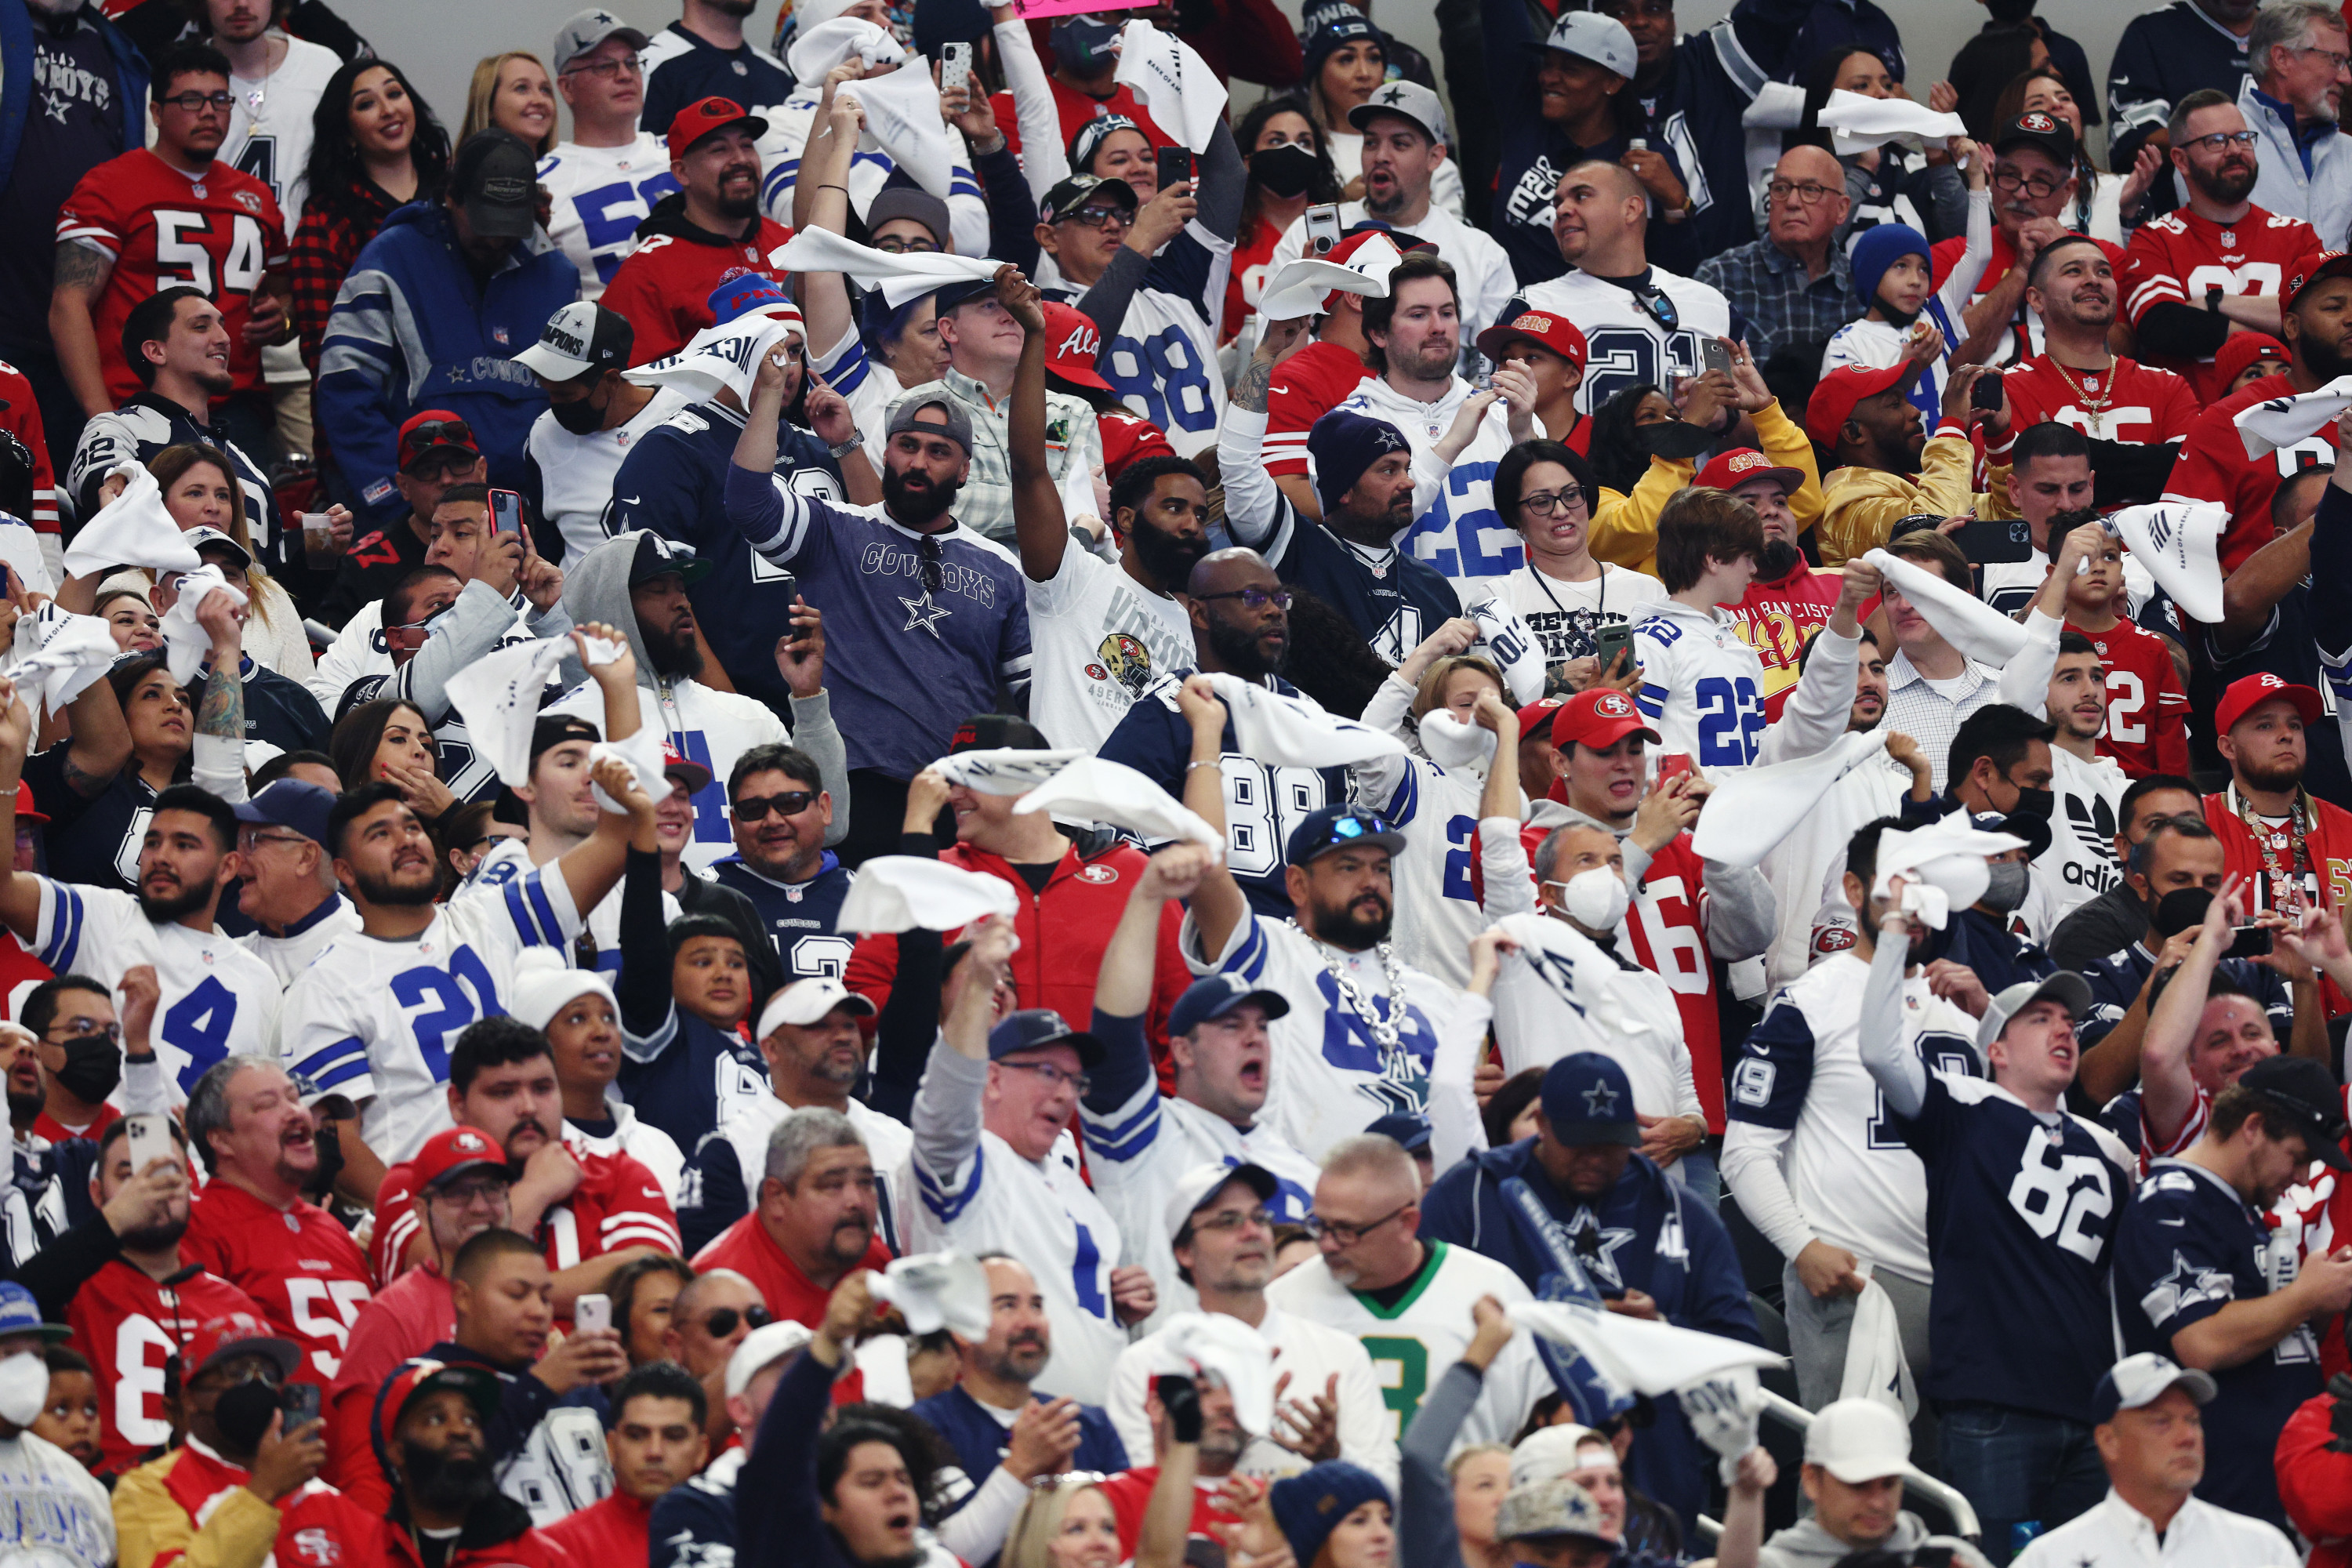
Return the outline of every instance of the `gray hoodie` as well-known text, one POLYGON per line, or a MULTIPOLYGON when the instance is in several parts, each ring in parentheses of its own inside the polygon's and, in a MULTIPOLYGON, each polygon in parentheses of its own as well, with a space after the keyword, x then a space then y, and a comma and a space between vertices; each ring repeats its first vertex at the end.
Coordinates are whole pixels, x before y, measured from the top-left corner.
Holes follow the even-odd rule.
MULTIPOLYGON (((1709 904, 1706 934, 1714 956, 1733 963, 1764 953, 1775 935, 1777 914, 1773 890, 1759 871, 1753 868, 1738 869, 1714 862, 1705 862, 1703 874, 1709 904)), ((1630 841, 1631 826, 1621 827, 1574 810, 1561 802, 1547 798, 1535 801, 1529 821, 1547 832, 1570 825, 1601 827, 1612 833, 1622 841, 1627 886, 1638 890, 1653 862, 1651 856, 1630 841)))
MULTIPOLYGON (((572 627, 562 602, 543 612, 532 609, 527 617, 519 613, 517 604, 479 580, 467 582, 448 611, 446 628, 436 632, 375 695, 396 696, 415 704, 436 729, 455 717, 446 688, 449 679, 503 646, 541 637, 563 637, 572 627)), ((568 651, 556 677, 567 686, 585 676, 575 654, 568 651)))
MULTIPOLYGON (((1758 1568, 1828 1568, 1853 1552, 1865 1549, 1841 1542, 1822 1528, 1816 1518, 1808 1517, 1790 1528, 1777 1532, 1759 1549, 1758 1568)), ((1930 1534, 1920 1517, 1907 1511, 1899 1514, 1895 1529, 1886 1541, 1867 1544, 1906 1555, 1923 1545, 1950 1549, 1957 1568, 1990 1568, 1989 1562, 1975 1546, 1959 1538, 1930 1534)))

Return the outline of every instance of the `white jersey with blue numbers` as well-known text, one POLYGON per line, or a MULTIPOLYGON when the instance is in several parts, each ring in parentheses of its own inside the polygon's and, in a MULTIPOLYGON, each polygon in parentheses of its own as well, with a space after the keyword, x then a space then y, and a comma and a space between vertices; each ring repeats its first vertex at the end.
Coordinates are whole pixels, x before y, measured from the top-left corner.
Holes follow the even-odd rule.
POLYGON ((361 1105, 363 1139, 388 1163, 414 1158, 427 1138, 454 1125, 447 1105, 448 1052, 467 1025, 507 1012, 501 985, 510 985, 519 953, 534 946, 566 952, 580 929, 579 916, 562 871, 552 864, 445 904, 419 938, 406 942, 356 935, 338 940, 286 991, 279 1024, 282 1057, 289 1070, 306 1080, 305 1103, 329 1092, 347 1095, 361 1105))
MULTIPOLYGON (((1097 369, 1129 409, 1159 426, 1178 454, 1190 458, 1214 447, 1228 398, 1211 323, 1193 299, 1149 286, 1135 291, 1116 335, 1109 338, 1097 361, 1097 369)), ((1234 250, 1231 242, 1214 239, 1196 222, 1181 238, 1211 247, 1213 262, 1208 268, 1221 301, 1234 250)))
POLYGON ((1402 543, 1408 552, 1459 584, 1506 578, 1525 563, 1520 535, 1495 512, 1491 482, 1500 458, 1511 447, 1507 414, 1499 402, 1491 407, 1475 437, 1449 465, 1438 461, 1432 448, 1448 432, 1461 405, 1476 389, 1457 375, 1442 398, 1426 404, 1398 392, 1381 376, 1368 377, 1339 407, 1395 425, 1410 442, 1413 458, 1415 521, 1402 543))
POLYGON ((1633 624, 1633 658, 1643 673, 1643 684, 1635 695, 1636 706, 1662 738, 1657 752, 1686 754, 1706 773, 1754 763, 1768 721, 1762 699, 1764 677, 1760 658, 1727 617, 1668 600, 1658 603, 1633 624))
MULTIPOLYGON (((1746 1041, 1730 1079, 1726 1167, 1738 1142, 1761 1142, 1775 1150, 1790 1195, 1813 1236, 1915 1280, 1932 1279, 1927 1229, 1927 1177, 1860 1055, 1858 1029, 1869 963, 1851 950, 1824 959, 1782 989, 1746 1041)), ((1932 995, 1924 978, 1907 978, 1904 989, 1905 1028, 1929 1068, 1960 1076, 1982 1076, 1974 1042, 1976 1021, 1956 1005, 1932 995)))
POLYGON ((642 129, 633 142, 617 147, 590 147, 572 142, 560 143, 538 163, 536 180, 551 197, 547 236, 581 273, 580 299, 596 300, 619 267, 637 248, 636 229, 662 197, 680 188, 670 169, 670 155, 661 138, 642 129))
MULTIPOLYGON (((718 690, 688 678, 660 689, 639 683, 639 695, 647 721, 658 715, 670 746, 682 757, 711 769, 712 782, 692 797, 695 814, 693 835, 680 855, 684 864, 700 869, 735 853, 726 785, 738 758, 757 745, 791 743, 791 732, 766 704, 740 694, 718 690)), ((603 689, 590 679, 543 711, 577 715, 604 730, 603 689)), ((606 901, 617 905, 618 888, 606 901)))
POLYGON ((230 75, 229 83, 234 99, 228 132, 215 156, 222 163, 269 186, 289 239, 299 226, 307 198, 307 167, 313 142, 314 110, 342 60, 331 48, 273 31, 272 39, 283 42, 287 51, 278 66, 260 79, 230 75))
POLYGON ((1522 295, 1528 307, 1556 313, 1577 324, 1586 338, 1588 355, 1584 377, 1576 393, 1575 405, 1580 413, 1591 414, 1629 386, 1649 384, 1671 395, 1676 379, 1701 374, 1703 341, 1723 335, 1744 342, 1748 325, 1721 292, 1705 283, 1653 267, 1638 279, 1624 283, 1599 279, 1576 269, 1528 287, 1522 295))
MULTIPOLYGON (((503 888, 535 869, 525 837, 499 838, 477 864, 452 897, 454 900, 500 897, 503 888)), ((584 925, 596 948, 595 968, 609 979, 616 978, 622 961, 620 924, 624 890, 617 883, 589 914, 584 925)), ((684 912, 674 895, 663 893, 663 919, 666 925, 684 912)), ((576 946, 566 946, 565 956, 578 967, 576 946)))
MULTIPOLYGON (((1473 874, 1479 850, 1477 826, 1485 780, 1468 770, 1450 771, 1415 754, 1388 754, 1349 766, 1350 798, 1386 819, 1407 837, 1405 847, 1392 857, 1393 940, 1400 960, 1456 987, 1469 980, 1468 943, 1491 922, 1482 909, 1473 874)), ((1404 725, 1414 690, 1391 674, 1367 702, 1361 720, 1368 727, 1387 732, 1404 725)))
POLYGON ((42 895, 31 952, 55 973, 87 975, 114 991, 126 969, 153 965, 161 990, 152 1036, 175 1107, 207 1068, 229 1054, 268 1052, 277 1036, 280 984, 269 966, 225 934, 149 921, 135 896, 122 891, 35 877, 42 895))

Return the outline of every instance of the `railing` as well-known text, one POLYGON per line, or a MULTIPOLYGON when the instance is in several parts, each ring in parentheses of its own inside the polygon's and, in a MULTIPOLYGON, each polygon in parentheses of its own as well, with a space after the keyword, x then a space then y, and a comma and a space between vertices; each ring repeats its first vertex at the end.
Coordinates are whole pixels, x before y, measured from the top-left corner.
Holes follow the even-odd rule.
MULTIPOLYGON (((1958 1489, 1907 1464, 1901 1468, 1906 1498, 1921 1498, 1933 1504, 1951 1519, 1954 1533, 1975 1542, 1981 1538, 1981 1524, 1967 1497, 1958 1489)), ((1811 1426, 1814 1415, 1793 1401, 1765 1388, 1763 1414, 1801 1433, 1811 1426)), ((1712 1542, 1720 1537, 1722 1527, 1719 1521, 1702 1513, 1697 1521, 1700 1533, 1712 1542)))

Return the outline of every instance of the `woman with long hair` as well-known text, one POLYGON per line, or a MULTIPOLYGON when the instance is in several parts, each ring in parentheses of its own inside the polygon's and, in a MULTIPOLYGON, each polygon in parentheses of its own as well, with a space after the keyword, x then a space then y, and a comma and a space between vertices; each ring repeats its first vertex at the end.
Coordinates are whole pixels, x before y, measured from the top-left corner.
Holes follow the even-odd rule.
MULTIPOLYGON (((999 1568, 1120 1568, 1118 1521, 1099 1476, 1075 1472, 1034 1480, 1005 1537, 999 1568)), ((1169 1438, 1145 1509, 1131 1568, 1182 1568, 1192 1507, 1205 1415, 1202 1394, 1191 1378, 1158 1377, 1147 1391, 1147 1408, 1157 1430, 1165 1430, 1169 1438), (1173 1411, 1162 1403, 1162 1390, 1177 1403, 1173 1411)))
POLYGON ((344 64, 323 89, 313 119, 313 141, 305 170, 307 194, 303 216, 289 246, 293 309, 305 361, 315 372, 322 331, 343 279, 361 248, 376 235, 389 213, 407 202, 436 197, 447 172, 452 146, 446 132, 395 63, 364 57, 344 64))
POLYGON ((1312 205, 1338 202, 1340 184, 1307 98, 1296 92, 1267 97, 1249 110, 1234 136, 1249 167, 1219 340, 1230 342, 1256 308, 1275 247, 1282 235, 1312 205))
MULTIPOLYGON (((159 794, 175 784, 192 783, 233 804, 247 799, 242 736, 207 735, 205 746, 197 745, 199 716, 188 692, 172 676, 161 653, 119 660, 105 677, 121 709, 131 743, 130 759, 73 820, 73 830, 49 836, 49 874, 62 881, 83 882, 139 893, 138 868, 146 820, 159 794)), ((215 671, 206 682, 208 697, 215 681, 227 681, 234 693, 240 681, 234 668, 215 671)))
POLYGON ((457 804, 456 797, 436 776, 437 750, 430 724, 420 709, 403 699, 381 698, 354 706, 337 721, 326 747, 345 792, 373 782, 388 782, 399 788, 407 803, 430 827, 457 804))
POLYGON ((252 559, 247 572, 249 604, 243 638, 244 649, 255 661, 297 681, 308 679, 316 662, 298 611, 286 589, 268 575, 249 533, 242 492, 232 464, 218 449, 193 442, 163 448, 147 465, 162 490, 165 508, 183 531, 206 526, 226 535, 252 559))
POLYGON ((539 157, 551 153, 556 143, 557 101, 552 81, 543 64, 530 52, 517 50, 482 58, 474 69, 457 141, 459 144, 481 130, 495 127, 515 134, 539 157))
MULTIPOLYGON (((1931 242, 1965 232, 1968 193, 1958 170, 1940 153, 1927 157, 1891 143, 1840 157, 1853 209, 1846 229, 1836 237, 1850 249, 1855 237, 1882 223, 1903 222, 1927 234, 1931 242)), ((1819 126, 1818 115, 1832 91, 1843 90, 1882 100, 1906 96, 1878 53, 1866 48, 1837 48, 1818 58, 1808 79, 1803 130, 1789 133, 1788 144, 1807 143, 1829 146, 1829 133, 1819 126)))
POLYGON ((2102 170, 2087 151, 2083 111, 2060 70, 2043 62, 2021 72, 2003 88, 1991 115, 1995 126, 2005 126, 2022 114, 2039 110, 2069 124, 2075 137, 2076 196, 2065 221, 2066 227, 2119 246, 2126 241, 2150 185, 2166 166, 2164 153, 2153 146, 2142 145, 2128 174, 2117 174, 2102 170))

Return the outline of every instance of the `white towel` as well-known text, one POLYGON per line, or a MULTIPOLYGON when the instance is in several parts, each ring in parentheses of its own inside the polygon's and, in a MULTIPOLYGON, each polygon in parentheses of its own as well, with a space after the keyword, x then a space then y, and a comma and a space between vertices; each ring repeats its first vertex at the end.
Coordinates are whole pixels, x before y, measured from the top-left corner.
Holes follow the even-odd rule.
POLYGON ((1001 262, 983 258, 966 258, 945 253, 887 253, 856 244, 827 230, 809 228, 798 231, 789 242, 771 252, 768 259, 778 268, 799 272, 842 272, 864 288, 879 288, 892 309, 952 283, 993 278, 1001 262))
MULTIPOLYGON (((1151 1340, 1154 1349, 1147 1372, 1150 1376, 1212 1374, 1232 1393, 1235 1419, 1246 1433, 1262 1436, 1272 1433, 1276 1375, 1271 1351, 1260 1332, 1236 1317, 1190 1311, 1171 1315, 1151 1340)), ((1315 1390, 1293 1390, 1297 1397, 1312 1397, 1315 1390)))
POLYGON ((1631 1318, 1580 1301, 1530 1301, 1509 1304, 1505 1310, 1511 1321, 1544 1338, 1580 1352, 1604 1380, 1627 1392, 1659 1396, 1744 1369, 1783 1366, 1785 1359, 1748 1342, 1663 1322, 1631 1318))
POLYGON ((1767 1402, 1754 1370, 1742 1368, 1718 1377, 1704 1379, 1676 1391, 1676 1395, 1696 1436, 1718 1456, 1718 1475, 1727 1486, 1736 1480, 1738 1459, 1759 1444, 1760 1416, 1767 1402))
POLYGON ((1018 903, 1011 885, 995 877, 970 871, 922 857, 884 856, 862 864, 835 920, 835 929, 845 933, 897 932, 911 929, 953 931, 992 913, 1011 920, 1018 914, 1018 903))
POLYGON ((448 699, 465 722, 469 742, 477 752, 490 763, 501 783, 512 787, 530 784, 530 744, 545 686, 569 645, 564 639, 541 638, 497 649, 449 678, 446 689, 448 699))
POLYGON ((1656 1033, 1642 1008, 1630 1003, 1623 989, 1630 982, 1626 972, 1581 932, 1546 913, 1535 912, 1507 916, 1496 925, 1519 946, 1521 957, 1538 977, 1578 1014, 1630 1040, 1656 1033))
POLYGON ((57 589, 41 551, 40 537, 28 523, 0 511, 0 562, 14 572, 21 587, 33 593, 52 596, 57 589))
POLYGON ((63 566, 68 577, 89 575, 121 564, 160 572, 194 572, 203 564, 194 547, 188 544, 164 505, 158 483, 142 463, 124 462, 109 470, 106 477, 124 476, 128 483, 120 496, 89 519, 64 549, 63 566))
POLYGON ((1743 111, 1741 121, 1743 127, 1752 130, 1793 130, 1802 127, 1805 108, 1803 89, 1790 83, 1767 81, 1743 111))
POLYGON ((1493 756, 1496 736, 1480 725, 1465 721, 1447 709, 1432 709, 1418 721, 1417 731, 1424 752, 1437 766, 1453 771, 1482 770, 1493 756))
POLYGON ((1147 20, 1129 21, 1122 30, 1114 82, 1132 87, 1157 125, 1174 134, 1195 154, 1206 153, 1214 127, 1223 116, 1229 95, 1223 83, 1196 51, 1174 36, 1162 32, 1147 20))
POLYGON ((1542 647, 1521 616, 1493 592, 1486 599, 1466 608, 1465 613, 1480 626, 1480 639, 1472 651, 1482 651, 1497 664, 1504 676, 1509 698, 1514 707, 1522 707, 1542 697, 1546 673, 1542 647))
POLYGON ((1241 753, 1270 765, 1323 768, 1361 762, 1377 756, 1406 754, 1406 747, 1399 736, 1376 731, 1356 721, 1334 716, 1303 700, 1222 672, 1208 676, 1219 698, 1226 705, 1241 753))
MULTIPOLYGON (((666 774, 667 740, 660 725, 642 722, 631 736, 622 741, 599 741, 591 746, 590 760, 592 766, 609 758, 621 760, 630 770, 636 785, 656 803, 670 792, 666 774)), ((592 784, 592 795, 600 810, 622 815, 627 808, 598 784, 592 784)))
MULTIPOLYGON (((2218 557, 2218 542, 2231 520, 2227 508, 2189 502, 2162 502, 2121 510, 2107 519, 2107 527, 2120 537, 2130 553, 2189 618, 2210 625, 2221 623, 2224 613, 2224 576, 2218 557)), ((2352 377, 2342 384, 2352 387, 2352 377)))
POLYGON ((649 362, 624 373, 631 383, 651 386, 674 386, 696 402, 708 401, 724 389, 748 406, 761 358, 794 332, 805 335, 802 318, 797 309, 788 305, 752 310, 731 321, 703 329, 678 353, 649 362))
POLYGON ((211 636, 196 620, 203 600, 213 593, 226 594, 241 608, 248 603, 247 593, 229 584, 217 565, 206 564, 177 577, 177 599, 160 619, 159 631, 165 646, 167 668, 175 681, 184 686, 195 676, 211 648, 211 636))
POLYGON ((1964 656, 1998 669, 2024 648, 2026 634, 2022 626, 1999 613, 1969 593, 1953 586, 1939 573, 1892 555, 1883 549, 1872 549, 1863 558, 1895 586, 1941 636, 1964 656))
POLYGON ((1877 99, 1843 89, 1831 91, 1817 118, 1819 124, 1833 132, 1834 151, 1842 156, 1870 150, 1893 141, 1917 150, 1940 148, 1953 137, 1968 135, 1966 124, 1956 113, 1938 113, 1919 103, 1905 99, 1877 99))
POLYGON ((1269 276, 1262 290, 1259 315, 1267 321, 1287 321, 1322 313, 1328 294, 1336 291, 1370 298, 1385 298, 1389 292, 1385 275, 1376 279, 1348 266, 1312 258, 1299 258, 1285 264, 1269 276))
POLYGON ((47 713, 58 713, 105 675, 120 654, 108 623, 99 616, 68 612, 48 600, 32 614, 20 616, 16 626, 7 674, 26 700, 37 725, 47 713))
POLYGON ((1901 907, 1905 912, 1917 912, 1928 926, 1941 930, 1947 925, 1951 910, 1969 908, 1979 900, 1990 882, 1987 857, 2025 847, 2024 840, 2010 834, 1979 831, 1970 826, 1966 813, 1955 813, 1921 828, 1882 834, 1876 852, 1876 878, 1871 891, 1874 897, 1889 896, 1891 877, 1903 873, 1909 880, 1901 907))
POLYGON ((1106 824, 1140 835, 1148 842, 1178 840, 1203 845, 1223 854, 1224 840, 1205 820, 1183 805, 1153 780, 1128 764, 1080 752, 1051 779, 1023 796, 1013 809, 1019 814, 1049 811, 1062 819, 1106 824))
POLYGON ((883 1273, 870 1281, 873 1295, 898 1307, 915 1335, 929 1334, 945 1326, 972 1342, 986 1339, 992 1324, 991 1299, 983 1266, 971 1254, 957 1249, 904 1256, 891 1261, 883 1273))
POLYGON ((1883 752, 1887 735, 1882 727, 1864 733, 1847 733, 1819 753, 1768 765, 1723 771, 1693 830, 1693 847, 1704 860, 1746 869, 1760 863, 1847 773, 1883 752))
POLYGON ((1011 748, 966 751, 939 759, 931 766, 950 783, 991 795, 1021 795, 1046 783, 1072 762, 1088 753, 1077 749, 1039 751, 1011 748))
POLYGON ((1839 1398, 1870 1398, 1886 1405, 1908 1422, 1918 1413, 1918 1394, 1904 1350, 1895 1308, 1885 1289, 1874 1280, 1867 1280, 1854 1306, 1839 1398))
POLYGON ((836 16, 802 32, 788 52, 787 63, 798 81, 817 83, 835 67, 855 57, 866 66, 904 61, 907 54, 887 29, 862 18, 836 16))
POLYGON ((860 148, 868 141, 890 157, 895 164, 932 195, 945 201, 950 191, 950 172, 964 157, 960 135, 945 123, 941 114, 940 95, 925 57, 917 54, 891 73, 842 84, 836 92, 854 98, 866 111, 866 130, 860 148))
POLYGON ((2352 405, 2352 375, 2341 376, 2308 393, 2271 398, 2242 409, 2234 417, 2250 460, 2265 458, 2279 447, 2288 447, 2316 434, 2352 405))

